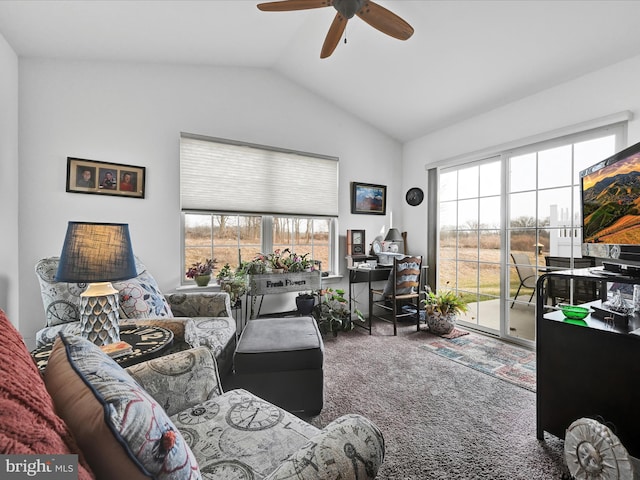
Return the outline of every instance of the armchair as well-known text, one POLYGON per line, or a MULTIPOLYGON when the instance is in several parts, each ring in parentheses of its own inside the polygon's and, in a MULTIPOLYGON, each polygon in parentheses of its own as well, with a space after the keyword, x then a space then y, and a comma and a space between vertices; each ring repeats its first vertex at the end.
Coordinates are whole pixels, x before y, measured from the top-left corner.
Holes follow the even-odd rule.
POLYGON ((377 427, 365 417, 353 414, 340 417, 321 430, 243 389, 237 389, 223 393, 215 367, 215 360, 208 349, 199 348, 185 352, 181 352, 129 367, 126 371, 159 403, 164 406, 177 428, 185 437, 199 464, 201 472, 210 474, 235 471, 254 474, 246 477, 270 480, 298 478, 319 479, 331 478, 356 479, 374 478, 384 458, 384 439, 377 427), (190 365, 178 374, 175 365, 190 365), (350 449, 358 454, 350 455, 350 449))
MULTIPOLYGON (((153 277, 142 262, 136 257, 136 268, 138 275, 131 279, 112 283, 119 293, 120 299, 120 321, 156 325, 171 329, 174 334, 174 344, 172 352, 200 346, 205 346, 211 349, 217 360, 221 373, 226 374, 231 368, 236 342, 236 325, 231 313, 229 295, 224 292, 204 292, 180 293, 163 295, 153 277)), ((60 257, 48 257, 37 262, 35 270, 40 286, 47 325, 36 334, 37 346, 52 343, 60 332, 77 335, 80 333, 79 313, 80 294, 86 289, 86 285, 54 281, 60 257)))
POLYGON ((63 453, 78 454, 78 479, 110 478, 174 480, 207 478, 234 479, 246 478, 272 480, 299 478, 310 479, 374 479, 384 457, 384 440, 380 431, 370 420, 358 415, 341 416, 321 430, 245 390, 223 392, 213 352, 205 346, 183 351, 123 369, 93 344, 82 337, 61 333, 55 342, 44 376, 40 375, 19 334, 0 310, 0 383, 0 454, 36 453, 40 454, 63 453))

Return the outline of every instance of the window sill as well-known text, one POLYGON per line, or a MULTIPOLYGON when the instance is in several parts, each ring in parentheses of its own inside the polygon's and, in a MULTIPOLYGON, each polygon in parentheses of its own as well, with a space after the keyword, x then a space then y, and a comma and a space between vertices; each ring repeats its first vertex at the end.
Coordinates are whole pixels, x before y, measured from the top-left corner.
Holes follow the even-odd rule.
POLYGON ((340 282, 343 278, 343 275, 328 275, 330 276, 322 277, 321 279, 322 283, 336 283, 340 282))
POLYGON ((174 292, 197 291, 220 291, 220 286, 215 283, 211 283, 204 287, 200 287, 196 285, 182 285, 175 288, 174 292))

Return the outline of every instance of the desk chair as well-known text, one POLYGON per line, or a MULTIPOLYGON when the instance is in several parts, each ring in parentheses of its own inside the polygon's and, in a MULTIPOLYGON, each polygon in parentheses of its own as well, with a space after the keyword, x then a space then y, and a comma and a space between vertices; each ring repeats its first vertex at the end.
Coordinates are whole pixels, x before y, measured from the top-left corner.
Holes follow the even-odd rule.
POLYGON ((511 305, 512 309, 522 287, 533 289, 529 300, 530 304, 535 293, 537 277, 535 268, 530 262, 528 255, 523 253, 510 253, 519 278, 520 283, 511 305))
POLYGON ((420 280, 422 260, 422 256, 407 256, 403 257, 395 257, 392 269, 384 289, 371 288, 369 292, 369 328, 374 317, 394 324, 394 336, 397 335, 397 320, 401 318, 414 316, 418 332, 420 328, 420 280), (407 304, 411 306, 404 314, 402 307, 407 304), (383 312, 377 314, 376 309, 383 312))

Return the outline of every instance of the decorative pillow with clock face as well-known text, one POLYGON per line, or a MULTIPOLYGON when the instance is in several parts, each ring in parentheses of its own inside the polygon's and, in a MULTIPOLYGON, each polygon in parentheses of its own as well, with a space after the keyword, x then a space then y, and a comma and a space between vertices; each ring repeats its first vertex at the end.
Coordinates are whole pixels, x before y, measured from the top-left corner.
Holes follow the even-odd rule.
POLYGON ((42 299, 47 321, 47 326, 51 326, 80 321, 80 294, 86 290, 87 286, 86 284, 60 282, 55 282, 55 275, 57 271, 59 261, 59 257, 51 257, 40 260, 36 265, 35 270, 40 286, 42 299))

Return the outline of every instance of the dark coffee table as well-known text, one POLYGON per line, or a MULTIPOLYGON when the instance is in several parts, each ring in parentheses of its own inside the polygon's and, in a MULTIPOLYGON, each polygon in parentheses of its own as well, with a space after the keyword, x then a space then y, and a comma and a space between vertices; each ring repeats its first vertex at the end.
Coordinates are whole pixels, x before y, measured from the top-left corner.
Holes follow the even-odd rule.
MULTIPOLYGON (((165 351, 173 344, 173 331, 161 327, 153 326, 122 325, 120 328, 120 338, 131 345, 133 349, 132 353, 124 355, 114 358, 115 361, 123 367, 127 367, 137 363, 151 359, 161 355, 165 351)), ((47 364, 54 343, 50 343, 37 348, 31 354, 40 370, 44 370, 47 364)))

